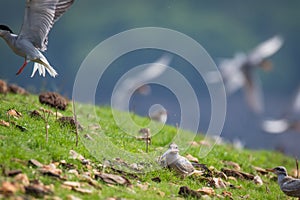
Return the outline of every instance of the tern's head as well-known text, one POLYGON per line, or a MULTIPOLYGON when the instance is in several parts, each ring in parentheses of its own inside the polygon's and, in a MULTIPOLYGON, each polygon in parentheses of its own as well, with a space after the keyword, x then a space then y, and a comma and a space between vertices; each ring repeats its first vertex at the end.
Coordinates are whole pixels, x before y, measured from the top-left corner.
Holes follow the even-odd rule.
POLYGON ((8 32, 12 34, 13 32, 12 31, 8 26, 4 25, 0 25, 0 36, 3 35, 3 34, 8 32))
POLYGON ((171 154, 172 153, 177 154, 179 151, 178 147, 175 143, 171 143, 173 144, 170 144, 169 149, 171 154))
POLYGON ((276 167, 272 169, 270 169, 266 170, 274 173, 277 175, 283 175, 287 176, 287 172, 286 168, 282 166, 277 166, 279 167, 276 167))

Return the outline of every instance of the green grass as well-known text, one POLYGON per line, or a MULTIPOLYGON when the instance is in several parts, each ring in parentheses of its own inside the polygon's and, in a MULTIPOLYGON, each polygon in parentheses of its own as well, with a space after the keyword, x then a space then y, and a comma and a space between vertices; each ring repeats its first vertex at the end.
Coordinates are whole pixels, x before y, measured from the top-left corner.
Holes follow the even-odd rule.
MULTIPOLYGON (((160 124, 156 123, 149 124, 149 119, 137 116, 132 113, 115 112, 115 116, 125 120, 120 123, 127 131, 122 130, 115 122, 111 109, 107 107, 96 107, 89 105, 75 104, 79 121, 84 126, 84 131, 80 132, 79 146, 74 145, 77 139, 71 126, 62 126, 55 120, 55 116, 51 115, 49 119, 49 137, 47 143, 45 137, 45 123, 43 119, 29 116, 29 111, 37 110, 41 107, 55 111, 50 107, 40 104, 37 96, 33 95, 24 96, 9 94, 0 96, 0 120, 13 122, 27 129, 23 132, 13 124, 9 127, 0 126, 0 167, 2 167, 2 174, 0 171, 0 183, 6 180, 10 181, 14 178, 5 177, 4 171, 16 169, 21 169, 31 180, 40 179, 45 185, 54 184, 54 195, 65 199, 70 194, 83 199, 105 199, 109 197, 120 197, 128 199, 175 199, 179 197, 178 193, 180 186, 187 186, 195 190, 207 185, 207 181, 203 178, 193 176, 183 179, 167 169, 160 169, 154 160, 165 151, 168 144, 176 137, 175 141, 181 149, 188 148, 182 155, 189 153, 198 158, 199 147, 188 147, 188 143, 192 138, 196 141, 202 140, 204 136, 200 134, 196 135, 186 131, 178 130, 174 127, 165 126, 160 130, 160 124), (118 185, 113 187, 99 180, 102 189, 93 189, 93 194, 82 194, 78 192, 60 188, 63 181, 52 177, 41 175, 36 168, 27 165, 28 159, 35 159, 44 164, 64 160, 71 164, 81 173, 92 172, 92 169, 69 157, 69 152, 72 149, 81 154, 92 162, 92 167, 102 171, 101 165, 104 159, 112 161, 116 158, 120 158, 129 164, 147 162, 144 168, 148 172, 136 173, 137 178, 127 177, 132 182, 132 187, 118 185), (128 114, 135 123, 142 127, 149 127, 154 134, 149 149, 149 153, 145 153, 145 142, 134 138, 138 135, 139 127, 134 125, 128 119, 128 114), (7 109, 15 109, 24 115, 20 118, 15 119, 6 115, 7 109), (84 138, 83 134, 88 134, 96 140, 90 141, 84 138), (146 191, 137 186, 138 184, 149 185, 146 191), (153 177, 160 177, 161 183, 151 181, 153 177), (95 130, 94 125, 102 127, 95 130), (164 195, 158 193, 163 191, 164 195)), ((230 144, 225 145, 216 145, 206 157, 199 159, 200 163, 206 164, 208 167, 212 166, 218 171, 225 165, 221 162, 225 160, 236 162, 241 166, 241 170, 249 173, 258 174, 251 166, 258 166, 264 168, 269 168, 281 165, 285 166, 289 170, 295 167, 294 159, 275 152, 266 151, 236 150, 230 144)), ((250 194, 249 199, 288 199, 280 190, 275 180, 269 178, 274 175, 258 175, 264 180, 264 186, 259 186, 248 180, 228 181, 237 186, 241 186, 240 189, 227 188, 223 189, 215 189, 217 194, 227 191, 231 192, 233 199, 240 199, 244 196, 250 194)), ((63 171, 63 176, 72 181, 80 181, 78 177, 68 173, 66 168, 59 166, 63 171)), ((70 104, 66 111, 59 111, 65 116, 72 116, 72 108, 70 104)), ((121 170, 132 173, 129 168, 119 166, 121 170)), ((105 172, 118 174, 108 167, 105 172)), ((19 193, 15 195, 25 195, 19 193)))

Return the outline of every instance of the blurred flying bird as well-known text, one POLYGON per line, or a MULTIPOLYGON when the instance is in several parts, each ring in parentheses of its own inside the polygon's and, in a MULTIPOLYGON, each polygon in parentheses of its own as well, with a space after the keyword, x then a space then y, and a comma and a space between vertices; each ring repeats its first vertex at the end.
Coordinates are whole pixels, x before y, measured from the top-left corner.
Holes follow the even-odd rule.
POLYGON ((22 26, 19 35, 14 34, 8 26, 4 25, 0 25, 0 35, 6 42, 11 49, 18 55, 25 58, 24 65, 18 70, 17 75, 21 73, 29 61, 35 62, 34 63, 33 71, 31 76, 32 78, 38 69, 40 75, 45 76, 45 69, 50 75, 50 76, 54 77, 58 74, 53 67, 49 63, 45 57, 41 52, 47 50, 48 38, 48 34, 53 25, 73 3, 75 0, 27 0, 26 2, 25 13, 22 26))
POLYGON ((114 95, 116 98, 114 99, 113 106, 118 109, 122 110, 127 109, 122 107, 127 98, 128 93, 129 94, 136 94, 136 90, 140 94, 140 90, 144 90, 141 94, 145 95, 149 95, 151 91, 151 90, 150 86, 146 83, 162 75, 168 67, 173 57, 169 54, 164 54, 161 58, 157 60, 153 63, 149 64, 145 69, 138 73, 135 73, 134 76, 130 77, 126 79, 121 83, 119 88, 115 91, 114 95))
POLYGON ((171 143, 173 144, 170 144, 169 148, 161 157, 161 159, 166 166, 174 170, 184 177, 189 176, 195 173, 199 174, 203 174, 203 172, 195 169, 191 162, 186 158, 180 155, 179 156, 179 151, 178 147, 175 143, 171 143))
POLYGON ((300 114, 300 85, 290 105, 289 103, 289 107, 286 112, 285 111, 279 119, 274 119, 264 120, 262 123, 262 129, 266 132, 274 134, 279 134, 285 132, 289 130, 293 130, 299 132, 300 132, 300 120, 298 117, 297 119, 297 114, 300 114))
POLYGON ((298 197, 299 200, 300 198, 300 179, 296 179, 292 177, 288 176, 286 168, 282 166, 279 166, 272 169, 267 169, 267 171, 275 173, 277 175, 278 183, 280 187, 281 190, 287 195, 293 197, 298 197))
POLYGON ((151 119, 153 119, 154 120, 165 124, 167 120, 167 110, 163 108, 159 108, 161 109, 158 109, 154 111, 149 113, 150 120, 151 119))
POLYGON ((244 88, 247 102, 251 109, 256 113, 260 114, 264 111, 263 100, 263 96, 262 91, 260 85, 260 80, 255 76, 254 71, 256 68, 260 67, 264 69, 271 69, 271 62, 267 58, 271 56, 277 52, 281 47, 283 43, 283 39, 279 36, 275 36, 260 44, 255 48, 247 54, 243 53, 238 53, 231 59, 223 59, 219 66, 224 81, 227 94, 229 95, 233 93, 239 89, 243 87, 244 88))

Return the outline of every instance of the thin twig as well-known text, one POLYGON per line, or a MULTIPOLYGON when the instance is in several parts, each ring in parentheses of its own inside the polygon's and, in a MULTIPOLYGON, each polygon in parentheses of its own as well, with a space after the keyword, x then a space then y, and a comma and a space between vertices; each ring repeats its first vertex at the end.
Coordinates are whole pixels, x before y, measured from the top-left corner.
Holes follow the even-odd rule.
POLYGON ((74 99, 72 99, 73 113, 73 117, 75 122, 76 132, 76 148, 78 145, 78 128, 77 117, 76 112, 74 99))
POLYGON ((296 177, 299 178, 299 171, 298 160, 296 156, 295 158, 296 166, 297 174, 296 172, 296 177))
POLYGON ((149 131, 146 131, 146 153, 148 153, 149 139, 149 131))
POLYGON ((46 112, 44 109, 43 112, 44 116, 43 117, 45 124, 46 139, 46 142, 48 142, 48 132, 49 126, 48 119, 49 121, 50 112, 47 112, 48 114, 47 118, 46 116, 46 112))

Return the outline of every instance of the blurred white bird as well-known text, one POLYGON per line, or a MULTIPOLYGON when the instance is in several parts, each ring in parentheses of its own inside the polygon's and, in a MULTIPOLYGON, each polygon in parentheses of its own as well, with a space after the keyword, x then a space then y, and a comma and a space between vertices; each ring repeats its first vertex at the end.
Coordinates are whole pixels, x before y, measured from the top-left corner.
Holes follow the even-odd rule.
POLYGON ((179 151, 178 147, 175 143, 171 143, 173 144, 170 144, 169 149, 162 155, 160 160, 163 161, 162 164, 174 170, 184 177, 189 176, 196 173, 201 175, 204 172, 195 169, 191 163, 188 159, 180 155, 179 156, 179 151))
MULTIPOLYGON (((149 65, 143 70, 140 72, 135 74, 131 77, 126 79, 123 81, 115 92, 114 95, 116 98, 113 99, 113 107, 117 109, 122 110, 126 109, 126 105, 124 105, 124 103, 128 97, 127 98, 128 94, 133 94, 136 90, 145 89, 145 95, 148 95, 150 93, 151 89, 149 85, 145 86, 147 85, 144 84, 158 77, 164 73, 170 63, 173 57, 169 54, 164 54, 162 57, 149 65)), ((142 91, 141 94, 143 93, 142 91)))
POLYGON ((283 39, 279 36, 275 36, 260 44, 250 52, 248 54, 242 53, 238 53, 231 59, 225 59, 221 62, 219 66, 226 89, 227 94, 229 95, 233 93, 239 89, 243 87, 245 91, 246 99, 248 104, 253 111, 260 114, 264 111, 263 101, 263 96, 262 91, 260 85, 260 80, 255 76, 254 72, 255 68, 260 67, 266 69, 271 69, 271 63, 266 59, 276 53, 281 47, 283 43, 283 39))
POLYGON ((279 119, 275 119, 263 120, 262 125, 262 129, 266 132, 274 134, 279 134, 285 132, 289 130, 293 130, 299 132, 300 132, 300 120, 297 116, 300 112, 300 85, 290 105, 289 103, 289 107, 286 112, 282 114, 282 115, 279 119))
POLYGON ((149 113, 149 115, 150 119, 160 122, 164 124, 166 123, 168 117, 167 114, 167 110, 163 108, 161 108, 159 109, 149 113))
POLYGON ((281 190, 287 195, 293 197, 298 197, 299 200, 300 198, 300 179, 296 179, 292 177, 288 176, 286 168, 282 166, 279 166, 272 169, 267 169, 267 171, 275 173, 277 175, 278 183, 280 187, 281 190))
POLYGON ((53 67, 49 63, 45 57, 41 52, 47 49, 48 38, 48 34, 53 25, 73 3, 75 0, 26 0, 25 13, 22 26, 19 35, 14 34, 8 26, 4 25, 0 25, 0 35, 6 42, 11 49, 18 55, 25 58, 23 66, 18 70, 17 75, 21 73, 29 61, 35 62, 34 63, 33 71, 31 76, 32 78, 38 69, 40 75, 45 76, 45 70, 50 74, 50 76, 54 77, 58 74, 53 67))

